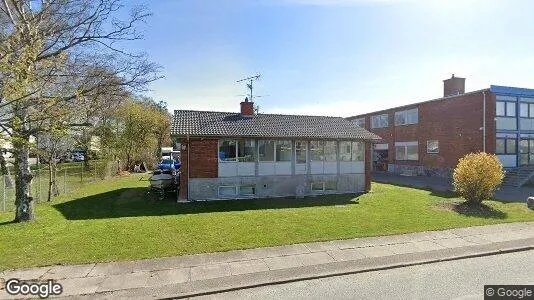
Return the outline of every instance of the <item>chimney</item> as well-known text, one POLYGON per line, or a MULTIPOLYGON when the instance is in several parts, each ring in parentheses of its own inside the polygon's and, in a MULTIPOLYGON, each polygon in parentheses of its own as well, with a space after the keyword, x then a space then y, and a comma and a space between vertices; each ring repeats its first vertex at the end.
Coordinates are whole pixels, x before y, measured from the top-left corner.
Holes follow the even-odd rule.
POLYGON ((444 97, 457 95, 464 94, 465 92, 465 78, 456 77, 453 73, 452 75, 453 76, 449 79, 444 80, 444 97))
POLYGON ((249 117, 254 116, 254 103, 249 101, 248 96, 246 99, 245 97, 245 101, 240 103, 241 109, 241 115, 249 117))

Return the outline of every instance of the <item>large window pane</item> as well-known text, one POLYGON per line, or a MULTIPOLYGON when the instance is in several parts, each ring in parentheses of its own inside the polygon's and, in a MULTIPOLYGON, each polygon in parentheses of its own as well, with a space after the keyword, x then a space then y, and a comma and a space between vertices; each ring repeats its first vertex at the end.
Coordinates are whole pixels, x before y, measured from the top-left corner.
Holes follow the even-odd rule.
POLYGON ((295 145, 296 151, 296 163, 299 164, 303 164, 307 162, 306 159, 307 142, 305 141, 296 141, 295 145))
POLYGON ((396 156, 396 160, 406 160, 406 152, 405 146, 395 146, 396 156))
POLYGON ((496 102, 496 115, 499 116, 504 116, 505 114, 505 102, 496 102))
POLYGON ((396 112, 395 115, 395 125, 402 125, 406 124, 406 115, 405 111, 400 111, 402 112, 396 112))
POLYGON ((529 111, 528 113, 529 105, 530 104, 524 103, 520 103, 520 117, 529 117, 529 111))
POLYGON ((291 161, 292 159, 292 146, 291 141, 277 141, 276 144, 276 161, 291 161))
POLYGON ((267 161, 274 162, 274 148, 275 142, 273 141, 269 141, 261 140, 258 142, 259 146, 259 161, 267 161))
POLYGON ((412 146, 406 146, 407 152, 407 160, 418 160, 418 146, 416 145, 412 146))
POLYGON ((333 141, 329 141, 325 142, 325 160, 328 161, 333 162, 337 161, 337 142, 333 141))
POLYGON ((219 144, 219 159, 222 161, 235 161, 236 159, 236 141, 234 140, 221 140, 219 144))
POLYGON ((520 142, 519 152, 523 154, 529 152, 529 140, 521 139, 520 142))
POLYGON ((418 122, 418 109, 407 110, 407 124, 417 124, 418 122))
POLYGON ((506 115, 510 117, 516 116, 516 103, 512 102, 507 102, 506 105, 506 115))
POLYGON ((340 161, 351 161, 351 155, 352 151, 351 150, 351 142, 349 141, 341 141, 340 144, 340 161))
POLYGON ((363 161, 364 159, 364 146, 363 142, 352 142, 352 161, 363 161))
POLYGON ((324 159, 324 141, 311 141, 310 144, 310 160, 313 161, 323 161, 324 159))
POLYGON ((529 104, 530 110, 530 112, 529 117, 534 118, 534 104, 529 104))
POLYGON ((254 140, 239 140, 238 143, 238 161, 243 162, 252 162, 256 161, 256 145, 254 140))
POLYGON ((497 139, 496 142, 496 153, 499 154, 504 154, 505 152, 505 140, 503 139, 497 139))
POLYGON ((516 140, 514 139, 507 139, 506 142, 506 153, 509 154, 515 154, 516 152, 516 140))

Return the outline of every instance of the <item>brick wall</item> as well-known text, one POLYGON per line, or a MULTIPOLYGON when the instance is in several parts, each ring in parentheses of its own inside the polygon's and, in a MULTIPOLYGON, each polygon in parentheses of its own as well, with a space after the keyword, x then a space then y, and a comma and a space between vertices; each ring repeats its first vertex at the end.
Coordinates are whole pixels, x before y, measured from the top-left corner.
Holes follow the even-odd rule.
POLYGON ((190 178, 218 178, 218 139, 209 139, 193 138, 189 142, 185 139, 179 140, 182 146, 181 155, 181 170, 179 199, 187 199, 188 168, 190 178), (188 163, 188 156, 189 159, 190 169, 188 163))
MULTIPOLYGON (((401 108, 387 110, 365 115, 367 129, 383 138, 382 143, 389 143, 389 164, 415 165, 439 168, 452 168, 456 166, 459 158, 468 153, 483 150, 483 133, 482 128, 483 96, 482 92, 461 95, 456 97, 412 105, 401 108), (411 141, 419 141, 419 161, 395 161, 395 142, 408 142, 411 141), (394 126, 394 120, 395 111, 409 110, 418 107, 419 119, 417 124, 394 126), (388 113, 389 124, 387 128, 370 129, 371 115, 388 113), (427 154, 427 140, 439 140, 439 154, 427 154)), ((486 90, 486 152, 495 153, 495 96, 486 90)))

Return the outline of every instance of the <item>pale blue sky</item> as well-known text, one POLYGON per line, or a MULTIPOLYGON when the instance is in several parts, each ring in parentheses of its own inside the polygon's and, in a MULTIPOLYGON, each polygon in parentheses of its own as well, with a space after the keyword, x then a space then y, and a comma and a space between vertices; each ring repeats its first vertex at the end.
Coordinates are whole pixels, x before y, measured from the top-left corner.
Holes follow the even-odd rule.
POLYGON ((244 85, 235 81, 260 72, 264 78, 256 84, 257 94, 269 96, 255 99, 263 113, 317 114, 322 115, 349 116, 404 104, 437 98, 442 95, 442 80, 450 77, 452 73, 467 78, 465 88, 469 91, 488 87, 493 84, 534 88, 534 17, 534 2, 527 0, 425 0, 224 0, 157 0, 148 2, 153 15, 143 28, 146 39, 132 46, 147 52, 152 60, 162 65, 165 78, 151 85, 151 97, 168 102, 170 109, 183 109, 237 111, 242 97, 236 96, 247 92, 244 85))

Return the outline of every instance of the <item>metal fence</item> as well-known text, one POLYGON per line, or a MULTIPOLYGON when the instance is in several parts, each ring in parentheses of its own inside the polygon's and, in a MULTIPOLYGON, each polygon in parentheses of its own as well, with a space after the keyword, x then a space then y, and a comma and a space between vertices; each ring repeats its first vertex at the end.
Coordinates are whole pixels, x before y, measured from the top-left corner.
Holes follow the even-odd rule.
MULTIPOLYGON (((60 196, 67 195, 71 192, 89 183, 106 178, 109 172, 110 163, 106 161, 96 161, 91 161, 88 168, 85 167, 83 162, 67 163, 61 163, 57 165, 56 172, 56 186, 60 196)), ((31 170, 33 177, 30 190, 30 194, 36 203, 46 202, 48 200, 49 182, 49 168, 44 164, 39 166, 32 166, 31 170)), ((13 211, 15 207, 15 181, 14 170, 11 168, 11 175, 4 175, 0 183, 0 212, 13 211)))

